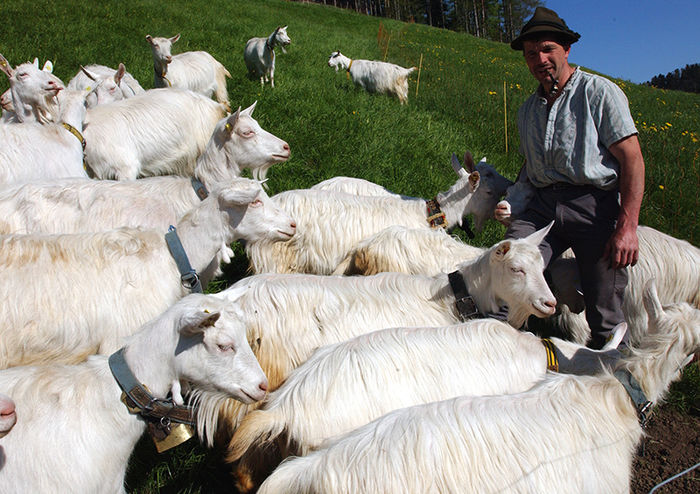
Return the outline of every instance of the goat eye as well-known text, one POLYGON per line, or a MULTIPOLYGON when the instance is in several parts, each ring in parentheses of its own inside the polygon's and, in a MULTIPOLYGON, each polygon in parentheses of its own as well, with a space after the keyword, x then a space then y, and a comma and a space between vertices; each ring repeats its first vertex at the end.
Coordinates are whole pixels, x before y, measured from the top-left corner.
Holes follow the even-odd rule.
POLYGON ((512 267, 510 268, 513 273, 520 274, 524 274, 524 270, 520 268, 516 267, 512 267))
POLYGON ((218 344, 217 346, 220 352, 221 351, 222 353, 233 352, 234 350, 234 345, 232 344, 218 344))
POLYGON ((256 199, 250 203, 250 206, 255 207, 259 207, 263 204, 261 199, 256 199))

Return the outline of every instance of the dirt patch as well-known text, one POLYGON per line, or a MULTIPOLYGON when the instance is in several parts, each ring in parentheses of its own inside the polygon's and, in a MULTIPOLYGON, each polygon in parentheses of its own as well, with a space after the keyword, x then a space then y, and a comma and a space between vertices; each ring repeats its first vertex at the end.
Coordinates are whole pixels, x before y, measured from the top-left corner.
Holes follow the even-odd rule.
MULTIPOLYGON (((696 414, 682 414, 670 405, 664 405, 655 410, 648 423, 645 436, 639 448, 633 466, 631 494, 647 494, 657 485, 700 462, 700 416, 696 414)), ((653 494, 697 494, 700 490, 700 466, 692 471, 658 488, 653 494)))

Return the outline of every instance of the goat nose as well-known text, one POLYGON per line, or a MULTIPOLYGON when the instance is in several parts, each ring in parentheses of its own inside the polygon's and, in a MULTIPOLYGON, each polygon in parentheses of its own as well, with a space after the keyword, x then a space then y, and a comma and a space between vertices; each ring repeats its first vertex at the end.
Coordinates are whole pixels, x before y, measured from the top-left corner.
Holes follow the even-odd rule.
POLYGON ((258 386, 261 391, 266 392, 268 391, 269 384, 267 380, 260 382, 258 386))
POLYGON ((293 221, 290 223, 290 227, 294 229, 296 229, 297 226, 295 222, 293 221))
POLYGON ((283 148, 286 151, 290 151, 290 147, 288 143, 284 141, 283 148))

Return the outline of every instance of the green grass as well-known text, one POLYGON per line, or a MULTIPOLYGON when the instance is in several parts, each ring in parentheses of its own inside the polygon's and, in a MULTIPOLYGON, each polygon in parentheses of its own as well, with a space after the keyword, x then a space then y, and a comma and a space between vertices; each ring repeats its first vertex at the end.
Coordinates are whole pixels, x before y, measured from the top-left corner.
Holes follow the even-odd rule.
MULTIPOLYGON (((461 157, 469 149, 477 160, 484 156, 505 175, 514 180, 523 158, 518 154, 517 108, 536 87, 520 54, 510 50, 509 46, 427 26, 370 17, 322 5, 274 0, 201 0, 159 2, 143 0, 88 2, 79 1, 7 0, 0 4, 0 14, 4 20, 0 38, 0 52, 14 65, 37 57, 54 61, 56 75, 67 83, 82 64, 99 63, 115 67, 121 61, 146 89, 153 85, 152 59, 145 35, 168 36, 182 33, 173 51, 208 50, 230 70, 232 77, 228 84, 232 105, 246 107, 257 101, 255 116, 262 126, 291 144, 291 160, 269 170, 270 193, 309 186, 338 174, 366 178, 401 193, 427 198, 449 187, 455 178, 449 162, 452 151, 461 157), (326 63, 331 52, 339 49, 350 58, 381 59, 421 69, 411 77, 409 103, 401 107, 395 99, 367 93, 353 86, 344 72, 334 72, 326 63), (278 25, 287 25, 292 44, 284 55, 278 51, 275 90, 247 77, 242 55, 247 38, 269 35, 278 25), (388 36, 388 45, 377 42, 380 25, 388 36)), ((625 92, 638 127, 647 170, 647 185, 640 222, 698 245, 700 241, 698 218, 700 179, 700 95, 660 90, 617 80, 625 92)), ((139 444, 127 480, 130 492, 229 492, 230 481, 217 451, 205 451, 191 442, 159 456, 146 439, 139 444)), ((674 390, 670 401, 683 410, 697 406, 698 374, 692 370, 674 390)), ((234 263, 226 268, 225 277, 208 288, 218 291, 245 275, 246 261, 239 247, 234 263)), ((492 223, 471 242, 485 246, 503 238, 503 227, 492 223)), ((8 87, 7 80, 0 76, 0 91, 8 87)), ((575 45, 570 60, 576 64, 575 45)))

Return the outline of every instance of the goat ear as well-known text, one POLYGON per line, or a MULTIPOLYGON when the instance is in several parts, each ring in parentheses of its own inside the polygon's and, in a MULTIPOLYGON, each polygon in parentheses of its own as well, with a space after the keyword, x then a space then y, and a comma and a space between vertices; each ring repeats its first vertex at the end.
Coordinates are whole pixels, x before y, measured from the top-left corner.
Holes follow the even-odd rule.
POLYGON ((205 309, 192 314, 189 314, 184 318, 183 325, 180 332, 185 335, 190 336, 203 333, 206 329, 214 326, 216 322, 221 316, 221 312, 211 312, 205 309))
POLYGON ((114 76, 114 80, 117 85, 119 85, 126 72, 126 71, 125 67, 123 63, 120 63, 116 72, 114 76))
POLYGON ((497 245, 494 251, 491 256, 492 261, 502 262, 509 251, 511 250, 512 244, 510 240, 503 240, 497 245))
POLYGON ((467 150, 464 155, 463 165, 466 170, 470 172, 471 172, 475 171, 474 160, 472 154, 467 150))
POLYGON ((54 69, 52 62, 49 60, 47 60, 42 68, 42 71, 53 73, 53 67, 54 69))
POLYGON ((524 239, 535 246, 539 246, 551 229, 555 221, 551 221, 548 225, 541 229, 531 234, 524 239))
POLYGON ((86 70, 84 66, 80 65, 80 69, 87 77, 93 81, 95 81, 97 80, 95 76, 88 71, 86 70))
POLYGON ((257 99, 252 105, 244 110, 243 111, 242 113, 244 113, 248 115, 248 116, 252 116, 252 114, 256 106, 257 102, 257 99))
POLYGON ((471 192, 473 192, 478 188, 480 181, 480 175, 478 171, 473 171, 469 176, 469 183, 471 190, 471 192))
POLYGON ((39 69, 39 62, 38 57, 35 57, 32 63, 33 63, 34 66, 38 69, 39 69))
POLYGON ((219 198, 222 203, 235 206, 247 206, 258 198, 262 191, 262 186, 256 181, 249 180, 244 183, 239 183, 229 187, 219 189, 219 198))
POLYGON ((232 133, 240 116, 241 110, 239 106, 237 111, 226 118, 226 123, 224 127, 224 131, 228 137, 232 133))
POLYGON ((467 171, 463 168, 458 159, 455 153, 452 153, 451 160, 451 164, 453 169, 457 174, 460 178, 465 176, 467 175, 467 171))
POLYGON ((151 44, 153 44, 153 39, 151 35, 147 34, 145 37, 146 41, 151 44))
POLYGON ((11 78, 13 73, 13 70, 11 66, 4 56, 0 54, 0 70, 1 70, 9 77, 7 78, 11 78))
POLYGON ((180 38, 180 33, 178 33, 178 34, 170 38, 171 43, 173 43, 177 42, 180 38))
MULTIPOLYGON (((643 302, 650 321, 652 320, 656 321, 663 315, 664 311, 658 296, 655 279, 651 277, 645 284, 643 292, 643 302)), ((651 329, 652 325, 650 324, 649 328, 651 329)))

